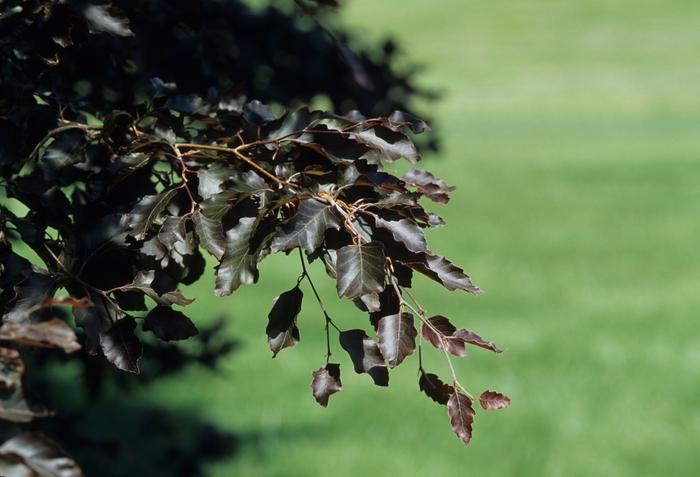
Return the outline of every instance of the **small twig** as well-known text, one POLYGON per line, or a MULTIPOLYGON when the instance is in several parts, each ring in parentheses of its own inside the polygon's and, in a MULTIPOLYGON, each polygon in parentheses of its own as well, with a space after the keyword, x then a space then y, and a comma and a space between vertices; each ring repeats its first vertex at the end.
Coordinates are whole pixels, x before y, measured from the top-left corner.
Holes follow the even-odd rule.
POLYGON ((317 301, 320 307, 325 319, 326 349, 326 363, 328 363, 331 356, 332 355, 330 345, 330 334, 329 325, 336 329, 340 333, 341 331, 335 324, 330 317, 311 278, 308 273, 303 255, 302 249, 299 247, 299 254, 302 267, 302 278, 306 278, 311 287, 317 301))
POLYGON ((269 179, 273 180, 281 188, 292 185, 278 178, 256 163, 251 159, 240 152, 241 145, 235 148, 231 148, 222 146, 185 143, 179 143, 175 145, 177 147, 195 149, 210 150, 229 153, 234 155, 235 157, 244 162, 269 179))

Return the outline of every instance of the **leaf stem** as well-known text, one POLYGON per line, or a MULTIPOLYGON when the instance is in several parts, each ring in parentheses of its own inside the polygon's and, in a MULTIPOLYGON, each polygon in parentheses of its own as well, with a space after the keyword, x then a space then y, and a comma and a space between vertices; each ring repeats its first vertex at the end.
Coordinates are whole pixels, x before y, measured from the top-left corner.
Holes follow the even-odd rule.
POLYGON ((298 247, 300 260, 302 267, 302 277, 306 278, 311 287, 317 301, 320 307, 325 319, 326 349, 326 363, 328 363, 331 356, 332 355, 330 345, 330 332, 329 325, 333 327, 339 334, 341 331, 332 320, 327 311, 313 282, 308 272, 303 255, 302 249, 298 247))

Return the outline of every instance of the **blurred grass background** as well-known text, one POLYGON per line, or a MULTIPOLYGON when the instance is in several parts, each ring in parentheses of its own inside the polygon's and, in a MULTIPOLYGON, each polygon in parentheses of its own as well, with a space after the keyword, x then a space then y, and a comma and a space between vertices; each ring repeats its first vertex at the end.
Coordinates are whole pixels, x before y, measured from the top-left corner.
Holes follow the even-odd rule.
MULTIPOLYGON (((348 357, 335 345, 336 357, 342 364, 344 388, 324 410, 311 399, 310 373, 323 364, 324 343, 321 316, 308 288, 300 322, 302 344, 272 360, 263 334, 272 297, 292 287, 299 272, 296 257, 271 257, 262 263, 260 284, 220 300, 212 296, 212 276, 187 292, 198 298, 189 315, 203 322, 227 315, 228 332, 243 343, 217 374, 196 369, 156 383, 142 398, 177 407, 196 407, 219 426, 243 435, 242 447, 234 459, 210 466, 210 476, 409 476, 463 473, 518 476, 663 475, 698 475, 700 433, 700 332, 696 323, 700 306, 700 93, 700 3, 695 0, 439 0, 346 0, 341 19, 369 40, 391 34, 399 39, 408 60, 423 64, 422 83, 444 93, 432 107, 445 146, 439 157, 428 157, 425 166, 458 187, 449 206, 432 208, 445 216, 448 226, 430 233, 431 246, 465 268, 487 293, 478 298, 447 292, 421 278, 416 294, 430 313, 441 313, 507 349, 500 357, 477 349, 458 364, 458 374, 473 394, 488 388, 508 393, 515 403, 507 411, 477 414, 473 443, 466 448, 452 435, 445 410, 418 392, 415 357, 393 373, 389 389, 375 388, 368 377, 353 374, 348 357)), ((316 263, 311 270, 336 321, 344 327, 369 327, 365 315, 337 300, 333 284, 316 263)), ((447 371, 441 354, 427 350, 426 367, 445 376, 447 371)))

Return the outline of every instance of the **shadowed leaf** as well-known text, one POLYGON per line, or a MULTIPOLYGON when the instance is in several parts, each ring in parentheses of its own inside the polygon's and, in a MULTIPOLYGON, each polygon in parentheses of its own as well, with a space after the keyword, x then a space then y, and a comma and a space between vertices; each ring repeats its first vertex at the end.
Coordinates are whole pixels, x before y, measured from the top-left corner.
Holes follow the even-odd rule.
POLYGON ((100 346, 106 358, 118 368, 128 372, 139 373, 138 362, 141 357, 143 350, 142 344, 134 333, 136 326, 135 320, 129 316, 125 316, 114 323, 107 331, 100 334, 100 346))
POLYGON ((389 377, 387 366, 376 342, 366 335, 365 331, 358 329, 340 332, 339 337, 340 343, 344 350, 349 354, 354 366, 354 370, 359 374, 368 373, 375 383, 380 386, 388 386, 389 377))
POLYGON ((300 338, 299 331, 296 324, 296 319, 301 309, 303 294, 299 286, 294 288, 279 295, 273 302, 273 306, 268 315, 268 324, 266 330, 269 345, 274 357, 284 348, 294 346, 299 342, 300 338))
POLYGON ((430 373, 421 372, 419 380, 419 389, 434 401, 442 405, 446 405, 450 397, 455 391, 453 387, 441 381, 437 375, 430 373))
POLYGON ((159 338, 164 341, 174 341, 187 339, 198 334, 198 330, 189 318, 182 313, 165 306, 158 306, 149 312, 144 321, 142 326, 144 331, 151 331, 159 338))
POLYGON ((329 363, 324 367, 312 373, 313 377, 311 385, 314 398, 321 406, 326 407, 328 404, 329 397, 333 394, 341 391, 342 387, 340 376, 340 364, 329 363))

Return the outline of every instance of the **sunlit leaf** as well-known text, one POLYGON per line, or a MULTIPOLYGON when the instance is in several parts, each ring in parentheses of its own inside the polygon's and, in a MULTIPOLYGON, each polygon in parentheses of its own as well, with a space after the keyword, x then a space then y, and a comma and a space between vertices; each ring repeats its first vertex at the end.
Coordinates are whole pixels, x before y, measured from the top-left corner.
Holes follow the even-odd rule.
POLYGON ((455 391, 451 395, 447 403, 448 414, 451 422, 453 432, 466 444, 470 443, 472 436, 472 426, 475 413, 473 408, 471 399, 459 391, 455 391))
POLYGON ((385 316, 379 319, 377 329, 377 335, 379 339, 378 345, 388 365, 392 368, 402 363, 404 359, 413 353, 416 347, 415 341, 417 333, 413 323, 413 314, 405 312, 403 313, 385 316))
POLYGON ((384 269, 385 257, 382 245, 378 242, 361 245, 350 245, 340 248, 337 252, 336 268, 337 280, 337 291, 339 296, 351 299, 370 293, 380 293, 384 288, 384 269))
POLYGON ((511 403, 511 399, 507 396, 501 393, 487 390, 481 394, 479 399, 481 407, 486 410, 494 410, 503 409, 509 407, 511 403))
POLYGON ((311 386, 314 398, 321 406, 326 407, 330 396, 341 391, 342 387, 340 376, 340 364, 329 363, 325 366, 312 373, 313 377, 311 386))
POLYGON ((310 255, 323 243, 325 231, 331 228, 338 229, 341 223, 332 206, 315 199, 308 199, 300 201, 297 213, 287 222, 281 226, 272 244, 274 250, 284 251, 299 247, 303 247, 310 255))

